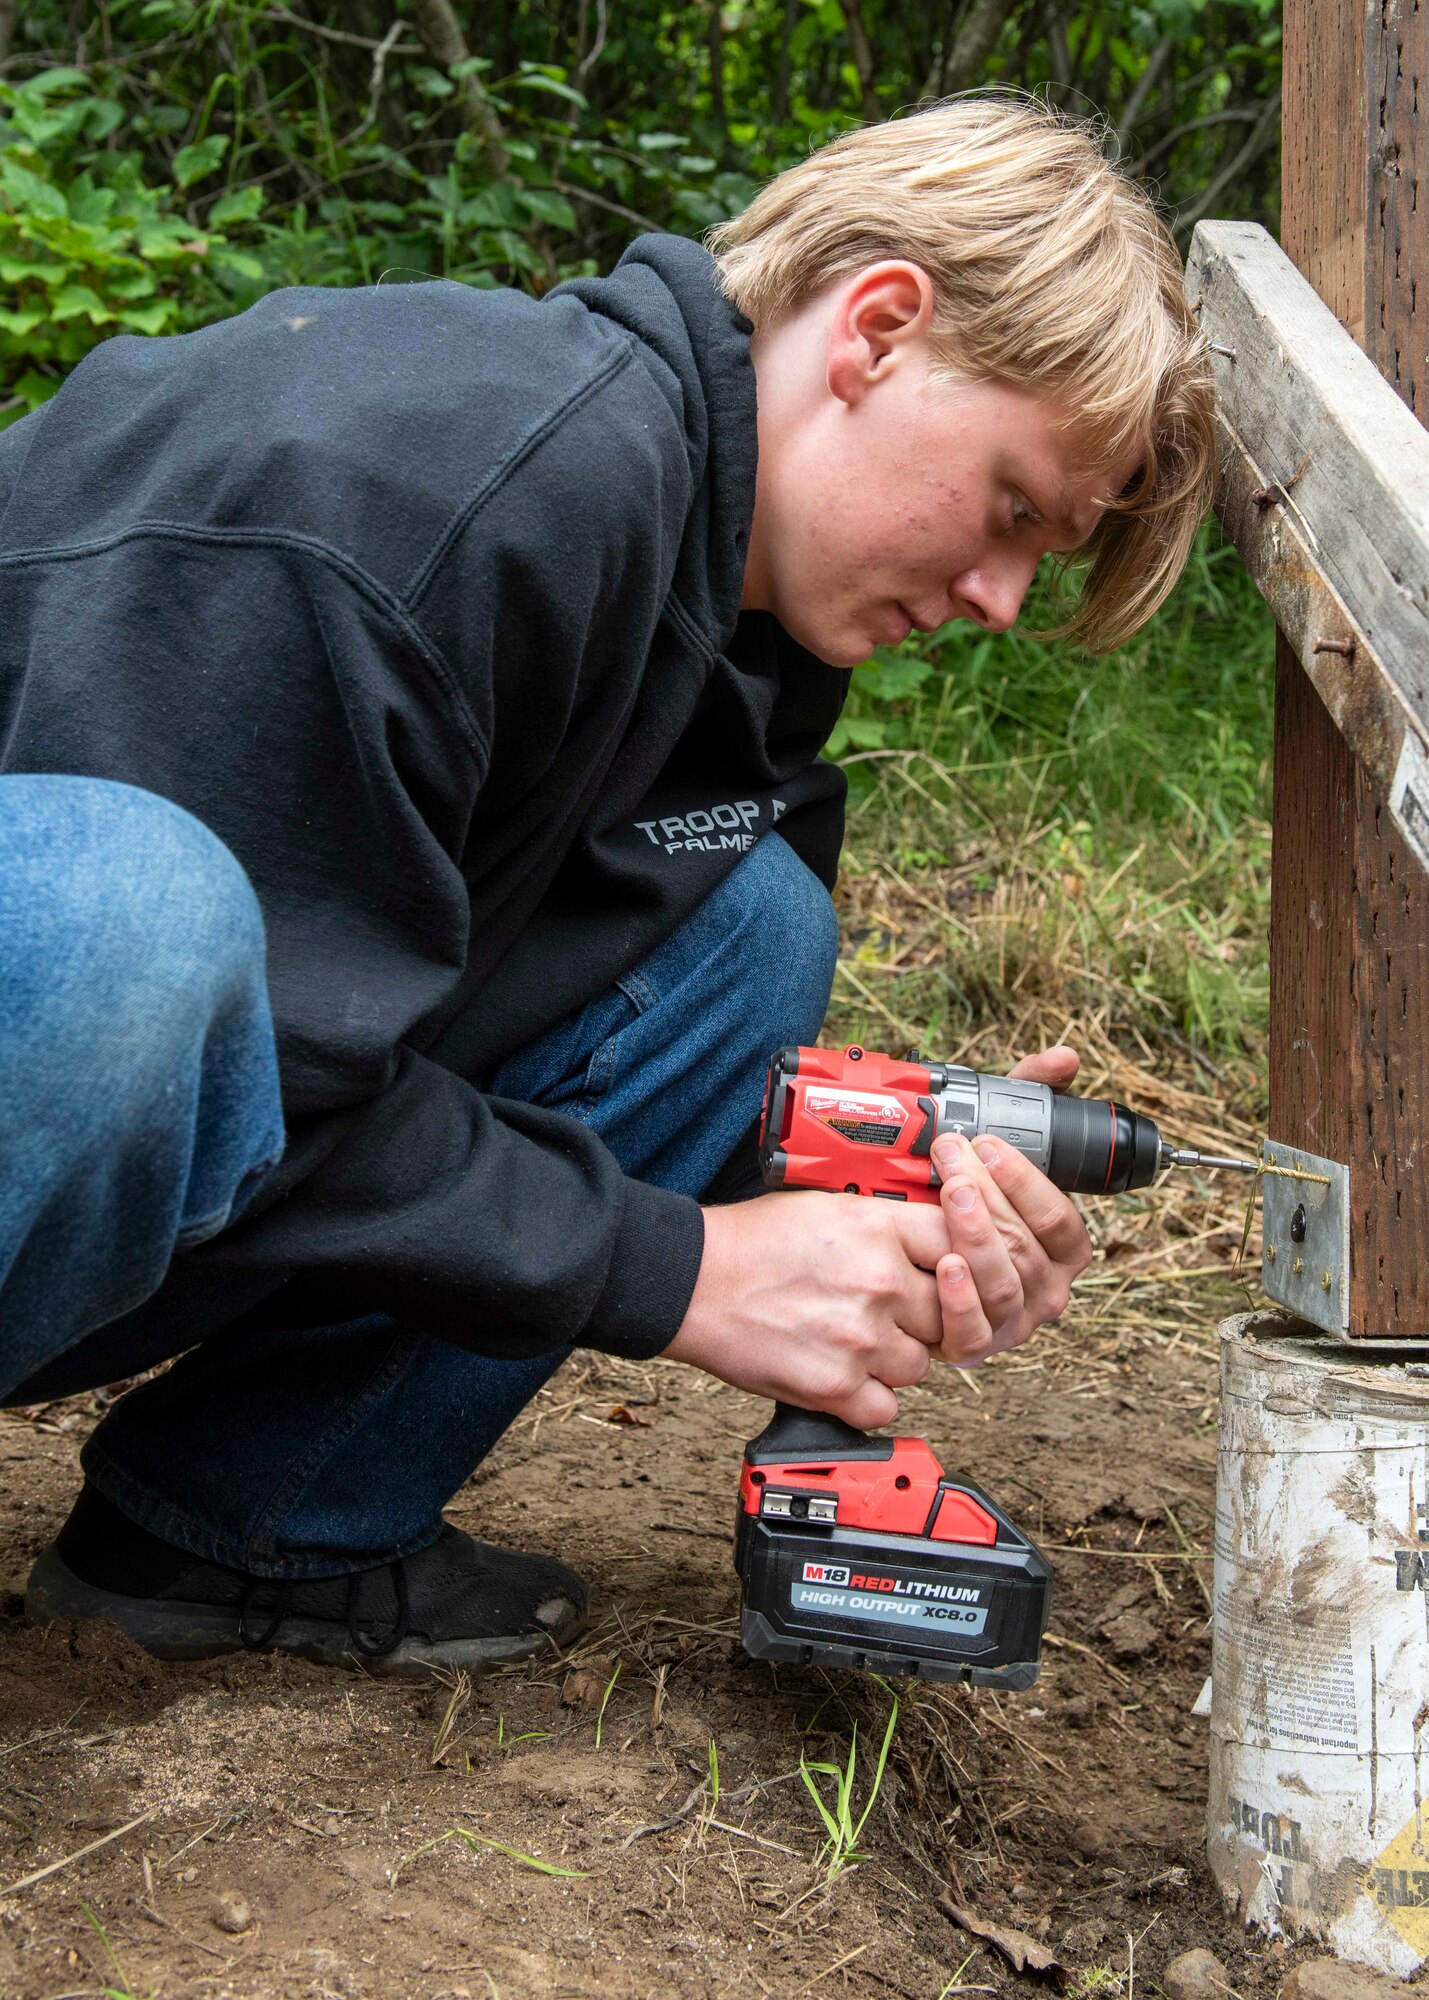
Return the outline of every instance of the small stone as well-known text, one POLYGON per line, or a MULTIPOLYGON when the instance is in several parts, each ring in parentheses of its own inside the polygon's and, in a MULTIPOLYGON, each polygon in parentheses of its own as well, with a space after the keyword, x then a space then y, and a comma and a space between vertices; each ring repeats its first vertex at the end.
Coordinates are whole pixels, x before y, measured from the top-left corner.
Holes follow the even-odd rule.
POLYGON ((1304 1962, 1291 1970, 1283 1986, 1283 2000, 1404 2000, 1405 1986, 1398 1979, 1327 1958, 1318 1958, 1304 1962))
POLYGON ((211 1909, 211 1919, 217 1928, 229 1934, 237 1935, 248 1929, 253 1921, 250 1906, 242 1895, 232 1890, 225 1890, 218 1894, 211 1909))
POLYGON ((1085 1819, 1072 1829, 1071 1844, 1074 1850, 1085 1859, 1094 1859, 1106 1852, 1109 1843, 1105 1829, 1097 1822, 1085 1819))
POLYGON ((1208 1949, 1196 1948, 1179 1955, 1168 1963, 1162 1975, 1162 1984, 1167 2000, 1227 2000, 1231 1992, 1231 1984, 1225 1967, 1208 1949))
POLYGON ((1156 1646, 1159 1635, 1155 1625, 1144 1610, 1130 1609, 1102 1626, 1102 1633, 1115 1659, 1126 1660, 1141 1658, 1156 1646))

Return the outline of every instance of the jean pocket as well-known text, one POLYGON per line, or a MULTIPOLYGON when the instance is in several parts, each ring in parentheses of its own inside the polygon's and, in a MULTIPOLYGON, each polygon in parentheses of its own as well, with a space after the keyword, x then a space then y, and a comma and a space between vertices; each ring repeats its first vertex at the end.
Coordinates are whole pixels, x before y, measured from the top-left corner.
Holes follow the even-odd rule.
POLYGON ((605 1096, 615 1078, 622 1036, 659 997, 638 971, 620 981, 590 1009, 590 1031, 597 1035, 578 1088, 565 1108, 575 1116, 586 1115, 605 1096))

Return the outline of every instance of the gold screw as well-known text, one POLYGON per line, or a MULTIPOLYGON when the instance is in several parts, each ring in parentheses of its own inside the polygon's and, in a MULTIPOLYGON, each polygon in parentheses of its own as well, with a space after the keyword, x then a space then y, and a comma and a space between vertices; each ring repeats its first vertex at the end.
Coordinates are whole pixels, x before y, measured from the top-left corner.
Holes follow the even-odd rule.
POLYGON ((1292 1267, 1293 1274, 1298 1275, 1302 1273, 1304 1268, 1303 1258, 1297 1256, 1294 1260, 1292 1267))
POLYGON ((1276 1247, 1272 1244, 1266 1244, 1266 1257, 1269 1262, 1274 1263, 1276 1256, 1276 1247))
POLYGON ((1331 1273, 1327 1271, 1322 1274, 1321 1283, 1322 1290, 1327 1292, 1331 1290, 1332 1282, 1331 1273))

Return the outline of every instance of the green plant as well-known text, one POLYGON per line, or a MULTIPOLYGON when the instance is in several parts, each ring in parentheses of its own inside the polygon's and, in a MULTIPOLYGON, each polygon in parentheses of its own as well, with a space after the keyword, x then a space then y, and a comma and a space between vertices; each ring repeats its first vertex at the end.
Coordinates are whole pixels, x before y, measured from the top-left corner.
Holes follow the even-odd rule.
POLYGON ((843 1766, 830 1762, 810 1762, 801 1750, 800 1774, 828 1834, 819 1856, 826 1882, 832 1882, 842 1871, 863 1858, 857 1844, 879 1795, 898 1717, 899 1703, 893 1700, 871 1783, 861 1812, 854 1818, 857 1751, 857 1723, 853 1726, 847 1760, 843 1766), (834 1779, 833 1808, 825 1800, 816 1779, 820 1777, 834 1779))
POLYGON ((576 1879, 584 1879, 590 1871, 562 1867, 548 1862, 506 1843, 464 1828, 451 1829, 451 1834, 463 1841, 474 1852, 482 1848, 499 1853, 535 1871, 548 1876, 576 1879))
POLYGON ((962 1984, 962 1976, 976 1954, 977 1946, 968 1952, 937 1995, 937 2000, 949 2000, 949 1996, 960 1993, 965 1990, 962 1984))
POLYGON ((526 1741, 548 1739, 553 1732, 537 1730, 525 1732, 508 1738, 505 1731, 504 1714, 498 1714, 497 1743, 498 1752, 504 1755, 510 1755, 517 1745, 526 1741))
MULTIPOLYGON (((0 276, 6 299, 0 310, 0 425, 37 407, 56 391, 65 373, 99 341, 116 332, 151 334, 183 331, 228 308, 234 283, 262 276, 262 267, 223 234, 224 205, 215 205, 205 230, 197 232, 179 204, 182 190, 215 168, 222 150, 190 148, 177 155, 172 185, 150 185, 137 156, 101 145, 122 122, 122 108, 113 97, 96 92, 80 70, 55 68, 15 85, 0 80, 0 276)), ((229 203, 228 215, 235 218, 243 204, 229 203)))
MULTIPOLYGON (((394 1890, 398 1880, 409 1865, 449 1840, 459 1840, 474 1852, 485 1850, 499 1853, 538 1873, 555 1877, 583 1879, 590 1871, 566 1868, 547 1862, 516 1847, 466 1828, 454 1827, 420 1845, 387 1873, 388 1887, 394 1890)), ((129 2000, 129 1996, 119 1996, 119 2000, 129 2000)))
POLYGON ((613 1691, 622 1671, 622 1663, 618 1661, 605 1687, 597 1714, 594 1743, 594 1747, 599 1750, 601 1743, 604 1715, 613 1691))
POLYGON ((140 2000, 117 1958, 105 1928, 87 1902, 81 1902, 80 1907, 83 1917, 96 1934, 119 1982, 118 1986, 106 1985, 102 1990, 102 2000, 140 2000))

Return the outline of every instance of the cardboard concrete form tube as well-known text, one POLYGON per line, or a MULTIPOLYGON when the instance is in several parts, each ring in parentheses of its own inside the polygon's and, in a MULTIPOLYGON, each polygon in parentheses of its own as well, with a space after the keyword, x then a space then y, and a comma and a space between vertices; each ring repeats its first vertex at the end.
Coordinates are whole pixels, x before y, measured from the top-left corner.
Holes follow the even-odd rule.
POLYGON ((1217 1495, 1208 1857, 1222 1891, 1248 1924, 1288 1937, 1321 1939, 1341 1957, 1405 1977, 1429 1960, 1429 1477, 1429 1347, 1405 1346, 1393 1365, 1365 1360, 1284 1313, 1269 1311, 1230 1319, 1221 1331, 1221 1427, 1217 1495))

